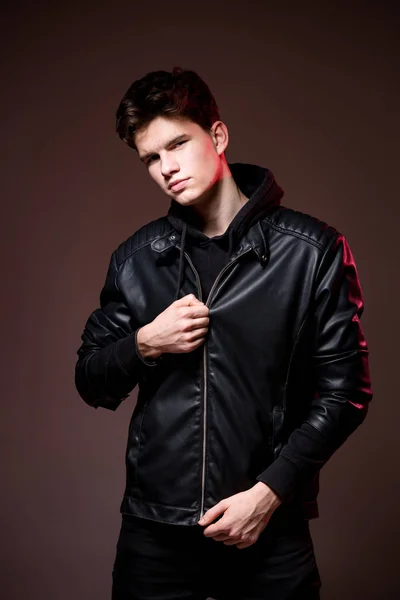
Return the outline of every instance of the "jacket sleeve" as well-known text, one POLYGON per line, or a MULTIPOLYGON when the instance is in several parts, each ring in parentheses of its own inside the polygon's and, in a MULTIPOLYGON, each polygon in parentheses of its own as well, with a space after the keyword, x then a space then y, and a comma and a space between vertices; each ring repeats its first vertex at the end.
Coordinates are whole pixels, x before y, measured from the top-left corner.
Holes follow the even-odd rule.
POLYGON ((257 477, 257 481, 262 481, 274 490, 284 502, 293 498, 296 486, 306 478, 313 477, 348 437, 363 421, 367 413, 369 403, 373 396, 370 381, 367 344, 360 325, 360 319, 364 309, 363 298, 355 262, 347 241, 343 235, 337 234, 324 253, 316 276, 315 294, 310 317, 312 321, 313 344, 312 368, 315 384, 315 391, 304 420, 301 425, 292 431, 276 460, 257 477))
POLYGON ((133 322, 131 313, 117 284, 117 268, 115 252, 113 252, 108 269, 105 282, 100 295, 100 306, 88 318, 81 337, 82 343, 77 352, 78 358, 75 368, 75 385, 79 394, 86 403, 96 408, 100 406, 108 409, 115 410, 123 400, 127 397, 137 384, 140 377, 147 370, 154 368, 159 362, 161 357, 153 361, 146 359, 139 354, 136 337, 139 329, 138 324, 133 322))

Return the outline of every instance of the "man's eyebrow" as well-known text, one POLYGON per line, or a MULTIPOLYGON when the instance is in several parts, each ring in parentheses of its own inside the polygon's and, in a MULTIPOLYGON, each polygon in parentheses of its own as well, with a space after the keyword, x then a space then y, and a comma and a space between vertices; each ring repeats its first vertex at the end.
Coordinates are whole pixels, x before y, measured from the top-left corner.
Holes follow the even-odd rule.
MULTIPOLYGON (((167 148, 167 147, 176 143, 188 135, 189 134, 184 133, 179 135, 172 139, 167 142, 164 147, 167 148)), ((145 154, 140 157, 140 160, 144 162, 147 158, 157 153, 153 152, 150 152, 145 154)))

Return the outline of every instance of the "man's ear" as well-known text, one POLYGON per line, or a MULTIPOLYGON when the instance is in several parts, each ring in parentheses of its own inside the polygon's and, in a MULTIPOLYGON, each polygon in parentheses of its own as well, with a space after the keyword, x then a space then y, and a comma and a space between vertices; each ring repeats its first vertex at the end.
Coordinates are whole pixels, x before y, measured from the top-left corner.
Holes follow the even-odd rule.
POLYGON ((225 151, 228 145, 229 139, 229 135, 227 127, 225 123, 220 120, 218 120, 213 123, 211 130, 215 149, 219 155, 222 155, 225 151))

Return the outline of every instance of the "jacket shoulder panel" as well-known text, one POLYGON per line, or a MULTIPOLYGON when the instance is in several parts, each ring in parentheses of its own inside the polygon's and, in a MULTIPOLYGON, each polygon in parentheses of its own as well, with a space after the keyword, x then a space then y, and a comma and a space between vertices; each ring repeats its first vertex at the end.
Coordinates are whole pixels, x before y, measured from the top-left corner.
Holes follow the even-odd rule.
POLYGON ((118 245, 115 251, 115 255, 118 269, 126 259, 141 248, 149 244, 156 239, 169 234, 173 229, 167 218, 163 216, 147 223, 141 227, 128 238, 118 245))
POLYGON ((266 216, 263 220, 267 222, 269 226, 282 233, 299 237, 323 250, 333 240, 331 239, 341 235, 339 231, 334 227, 312 215, 290 208, 281 205, 272 215, 266 216))

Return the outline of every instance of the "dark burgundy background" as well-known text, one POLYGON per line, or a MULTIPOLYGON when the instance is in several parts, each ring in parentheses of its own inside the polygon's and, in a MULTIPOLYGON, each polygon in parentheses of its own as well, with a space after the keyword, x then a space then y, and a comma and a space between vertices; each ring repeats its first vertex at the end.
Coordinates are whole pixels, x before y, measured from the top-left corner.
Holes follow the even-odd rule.
POLYGON ((399 531, 399 395, 398 391, 399 283, 399 61, 399 16, 396 2, 246 2, 236 5, 213 2, 51 2, 39 3, 9 2, 2 15, 2 104, 1 108, 2 220, 2 364, 4 371, 2 402, 2 573, 1 596, 8 600, 107 600, 110 596, 111 570, 119 528, 119 507, 124 485, 124 454, 129 419, 137 391, 115 412, 90 409, 74 391, 73 370, 85 320, 97 306, 111 251, 144 223, 165 213, 170 203, 150 179, 133 150, 121 143, 114 132, 114 113, 127 86, 147 72, 179 65, 196 70, 211 86, 230 134, 227 160, 258 163, 270 167, 285 191, 284 204, 330 222, 347 236, 356 259, 365 299, 363 326, 369 345, 374 397, 366 422, 330 461, 321 474, 320 519, 312 523, 317 558, 324 584, 322 600, 394 598, 399 590, 398 543, 399 531))

